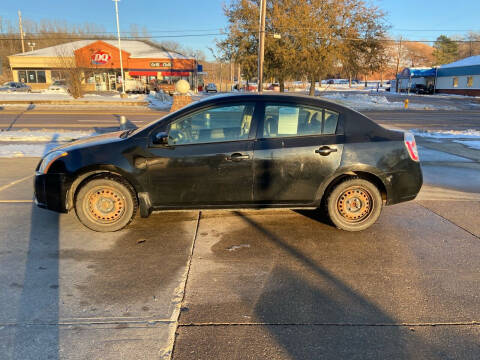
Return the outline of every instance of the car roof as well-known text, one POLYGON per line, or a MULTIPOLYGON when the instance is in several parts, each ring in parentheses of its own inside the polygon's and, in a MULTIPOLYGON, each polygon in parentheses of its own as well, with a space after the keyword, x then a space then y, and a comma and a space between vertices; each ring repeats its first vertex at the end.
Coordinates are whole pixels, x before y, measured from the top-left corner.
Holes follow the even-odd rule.
POLYGON ((264 101, 279 102, 283 101, 304 103, 317 104, 318 106, 329 104, 336 107, 347 109, 354 111, 346 106, 322 97, 317 97, 300 94, 284 93, 269 93, 265 94, 251 93, 225 93, 207 97, 197 102, 197 104, 203 104, 219 102, 228 102, 229 100, 238 101, 264 101))

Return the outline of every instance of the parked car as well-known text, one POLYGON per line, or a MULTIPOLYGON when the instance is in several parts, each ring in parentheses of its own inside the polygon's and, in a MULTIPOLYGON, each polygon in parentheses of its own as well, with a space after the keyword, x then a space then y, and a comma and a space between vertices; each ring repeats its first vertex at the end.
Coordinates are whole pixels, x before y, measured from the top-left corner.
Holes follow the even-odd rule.
POLYGON ((422 186, 422 175, 414 136, 407 132, 387 130, 361 114, 334 102, 308 96, 273 94, 232 94, 207 98, 168 115, 142 128, 106 134, 80 140, 60 147, 46 154, 36 168, 35 187, 36 204, 62 213, 74 209, 80 221, 94 231, 116 231, 128 225, 139 209, 140 217, 148 217, 152 211, 179 209, 286 208, 325 209, 334 225, 341 229, 355 231, 366 229, 377 220, 384 205, 390 205, 414 199, 422 186))
POLYGON ((267 90, 276 91, 280 91, 280 84, 278 83, 274 83, 270 84, 267 88, 267 90))
POLYGON ((427 86, 423 84, 412 84, 409 91, 410 93, 419 94, 432 94, 434 93, 434 89, 433 85, 427 86))
POLYGON ((0 92, 31 92, 31 87, 22 82, 5 82, 0 88, 0 92))
POLYGON ((48 87, 48 91, 51 92, 68 93, 69 91, 66 81, 67 80, 56 80, 48 87))
POLYGON ((206 85, 205 90, 206 93, 213 92, 217 93, 217 88, 215 84, 214 83, 210 83, 206 85))

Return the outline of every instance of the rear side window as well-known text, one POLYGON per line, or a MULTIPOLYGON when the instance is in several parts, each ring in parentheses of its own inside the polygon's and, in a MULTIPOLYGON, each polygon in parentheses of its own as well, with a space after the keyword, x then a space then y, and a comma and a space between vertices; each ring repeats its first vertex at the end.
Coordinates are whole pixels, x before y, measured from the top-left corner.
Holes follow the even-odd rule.
POLYGON ((339 115, 338 113, 327 109, 300 105, 280 104, 266 104, 265 111, 263 137, 268 138, 317 135, 330 135, 335 134, 337 127, 339 115))

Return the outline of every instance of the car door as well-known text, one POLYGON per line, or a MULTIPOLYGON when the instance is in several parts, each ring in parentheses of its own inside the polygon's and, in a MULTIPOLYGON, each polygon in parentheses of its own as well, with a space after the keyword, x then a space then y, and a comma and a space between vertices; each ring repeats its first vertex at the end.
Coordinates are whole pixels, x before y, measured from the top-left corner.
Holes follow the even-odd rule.
POLYGON ((173 120, 168 126, 168 145, 150 145, 147 163, 150 180, 150 194, 153 206, 158 207, 176 206, 181 207, 216 206, 225 206, 251 203, 253 199, 253 141, 256 131, 254 118, 255 102, 217 105, 200 110, 173 120))
POLYGON ((337 128, 341 113, 326 108, 288 103, 264 103, 262 107, 263 119, 257 130, 257 140, 254 147, 254 201, 258 204, 281 204, 285 205, 300 204, 304 205, 314 202, 320 185, 336 171, 340 164, 343 147, 343 136, 337 128))

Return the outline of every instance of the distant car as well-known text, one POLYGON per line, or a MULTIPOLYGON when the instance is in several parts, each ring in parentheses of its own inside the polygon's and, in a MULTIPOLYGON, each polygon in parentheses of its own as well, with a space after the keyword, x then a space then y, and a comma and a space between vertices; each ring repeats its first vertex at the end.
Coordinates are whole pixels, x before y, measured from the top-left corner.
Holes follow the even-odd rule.
POLYGON ((434 90, 433 84, 427 87, 427 86, 423 84, 412 84, 409 91, 410 93, 419 94, 433 94, 434 90))
POLYGON ((48 87, 48 91, 51 92, 68 93, 69 91, 66 81, 67 80, 56 80, 48 87))
POLYGON ((336 103, 313 97, 271 94, 244 94, 208 97, 170 114, 139 129, 116 132, 79 140, 48 152, 36 167, 35 195, 37 206, 61 212, 74 209, 80 221, 94 231, 117 231, 129 224, 139 210, 141 217, 148 217, 152 211, 191 209, 298 208, 326 210, 335 227, 349 231, 361 231, 372 225, 379 217, 383 206, 413 200, 421 188, 422 174, 414 135, 386 129, 361 114, 336 103))
POLYGON ((31 87, 22 82, 5 82, 0 88, 0 92, 31 92, 31 87))
POLYGON ((217 88, 215 84, 214 83, 210 83, 206 85, 205 90, 206 93, 213 92, 217 93, 217 88))
POLYGON ((267 90, 276 91, 280 91, 280 84, 278 83, 274 83, 270 84, 267 88, 267 90))
POLYGON ((335 84, 334 79, 329 79, 328 81, 327 79, 327 84, 334 84, 334 82, 335 84))

